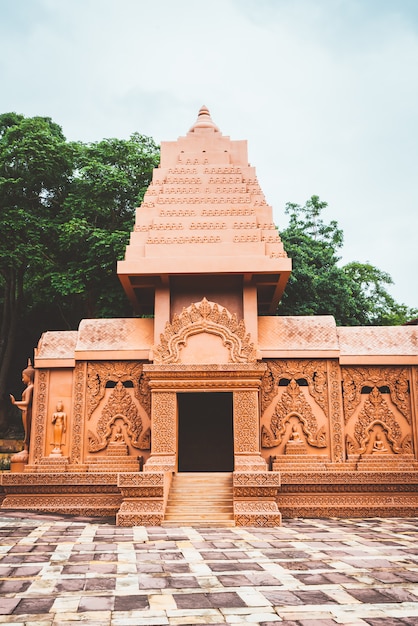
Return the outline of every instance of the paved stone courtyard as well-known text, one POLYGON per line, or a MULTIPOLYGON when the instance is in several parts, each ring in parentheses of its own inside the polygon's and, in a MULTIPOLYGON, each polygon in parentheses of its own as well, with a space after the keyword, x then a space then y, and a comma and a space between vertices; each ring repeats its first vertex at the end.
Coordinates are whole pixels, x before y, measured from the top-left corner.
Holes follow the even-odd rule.
POLYGON ((418 624, 418 521, 414 519, 293 519, 276 528, 175 528, 153 527, 118 528, 111 521, 50 515, 23 514, 3 511, 0 515, 0 623, 37 626, 62 626, 79 622, 96 626, 231 624, 275 624, 311 626, 340 624, 381 626, 418 624))

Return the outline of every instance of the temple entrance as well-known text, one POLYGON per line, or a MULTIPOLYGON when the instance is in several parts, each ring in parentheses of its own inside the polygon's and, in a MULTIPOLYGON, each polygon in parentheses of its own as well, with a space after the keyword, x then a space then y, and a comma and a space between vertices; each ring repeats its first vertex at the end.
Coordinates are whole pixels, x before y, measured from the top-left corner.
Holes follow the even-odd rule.
POLYGON ((178 472, 229 472, 234 470, 233 427, 233 394, 229 392, 201 393, 177 393, 178 411, 178 472))

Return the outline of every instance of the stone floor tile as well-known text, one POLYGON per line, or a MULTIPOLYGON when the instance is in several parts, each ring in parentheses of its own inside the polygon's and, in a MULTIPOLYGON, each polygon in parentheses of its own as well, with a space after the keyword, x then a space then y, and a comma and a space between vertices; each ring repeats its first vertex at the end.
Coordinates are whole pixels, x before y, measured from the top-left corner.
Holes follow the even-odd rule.
POLYGON ((366 619, 366 623, 372 626, 405 626, 405 621, 397 618, 397 617, 379 617, 374 619, 374 618, 366 619))
POLYGON ((0 581, 0 593, 1 595, 13 593, 24 593, 28 589, 31 584, 31 581, 23 580, 6 580, 4 581, 0 581))
POLYGON ((319 590, 311 590, 305 591, 295 590, 293 593, 302 601, 304 605, 308 604, 317 605, 326 605, 336 603, 333 599, 325 593, 319 590))
POLYGON ((190 609, 174 610, 166 611, 171 624, 180 624, 184 626, 188 624, 190 625, 210 623, 208 624, 218 623, 223 620, 223 616, 220 610, 204 608, 205 609, 190 609))
POLYGON ((84 588, 86 580, 84 576, 80 577, 68 579, 62 578, 57 581, 55 585, 55 593, 69 592, 73 592, 82 591, 84 588))
POLYGON ((63 596, 55 598, 54 602, 50 610, 51 612, 55 612, 60 614, 65 613, 72 613, 77 612, 81 596, 73 595, 69 596, 63 596))
POLYGON ((165 571, 174 571, 168 563, 164 568, 164 564, 160 562, 158 563, 150 563, 142 562, 136 566, 136 570, 139 574, 154 573, 161 573, 165 571))
POLYGON ((329 582, 328 578, 322 574, 295 574, 295 578, 300 581, 305 585, 321 585, 328 584, 329 582))
POLYGON ((350 595, 359 600, 365 604, 381 604, 395 602, 399 602, 396 598, 387 594, 381 589, 350 589, 349 591, 350 595))
POLYGON ((261 593, 275 606, 279 606, 298 605, 303 604, 303 601, 292 592, 291 591, 271 590, 265 590, 261 593))
POLYGON ((89 564, 89 570, 88 568, 87 578, 93 575, 109 575, 116 574, 117 570, 117 563, 98 562, 94 562, 89 564))
MULTIPOLYGON (((172 573, 190 573, 190 567, 188 563, 170 562, 171 563, 166 563, 158 566, 156 566, 162 568, 159 570, 153 570, 156 571, 166 571, 172 573)), ((155 567, 155 565, 152 566, 155 567)))
POLYGON ((164 611, 173 610, 177 608, 177 604, 176 603, 173 595, 169 594, 149 594, 148 599, 150 605, 150 609, 154 611, 164 611))
POLYGON ((54 598, 48 597, 43 597, 39 598, 36 597, 32 598, 22 598, 16 607, 13 612, 14 615, 29 614, 40 614, 49 612, 54 602, 54 598))
POLYGON ((213 605, 208 597, 208 594, 202 593, 195 593, 173 594, 173 599, 178 609, 208 609, 213 607, 213 605))
POLYGON ((87 578, 85 584, 84 591, 108 591, 115 590, 116 582, 116 578, 87 578))
POLYGON ((280 626, 299 626, 299 623, 296 621, 283 620, 278 616, 277 615, 277 621, 273 621, 264 622, 266 621, 260 622, 260 626, 277 626, 277 622, 278 621, 280 621, 280 626))
POLYGON ((114 597, 110 596, 82 596, 79 605, 78 610, 79 612, 90 611, 99 611, 104 612, 113 610, 114 602, 114 597))
POLYGON ((141 595, 115 596, 114 611, 136 611, 140 609, 149 609, 150 607, 148 596, 145 594, 141 595))
POLYGON ((242 589, 237 592, 240 597, 245 603, 248 607, 256 607, 271 606, 272 604, 261 592, 254 589, 242 589))
POLYGON ((115 589, 116 593, 126 595, 131 593, 134 594, 138 594, 139 590, 138 576, 136 575, 129 574, 122 577, 118 576, 116 580, 116 585, 115 589))
POLYGON ((389 587, 391 588, 384 587, 384 594, 392 598, 397 602, 413 602, 418 603, 418 588, 416 588, 416 594, 412 593, 408 590, 396 587, 389 587))
POLYGON ((220 583, 225 587, 229 587, 246 586, 251 585, 251 581, 249 577, 241 574, 237 574, 235 575, 220 575, 217 577, 220 583))
POLYGON ((336 626, 334 625, 338 623, 334 620, 325 618, 326 619, 318 619, 314 618, 316 619, 303 619, 299 620, 299 622, 300 626, 336 626))
POLYGON ((62 570, 62 574, 65 575, 69 575, 76 574, 74 575, 82 574, 86 574, 89 570, 89 565, 85 564, 83 565, 65 565, 62 570))
MULTIPOLYGON (((111 626, 111 612, 100 612, 95 612, 55 614, 55 617, 52 623, 52 626, 73 626, 78 623, 83 624, 88 624, 88 626, 111 626)), ((30 626, 30 622, 26 622, 24 626, 30 626)))
POLYGON ((8 598, 2 597, 0 603, 0 615, 9 615, 13 612, 17 605, 20 601, 20 598, 8 598))
POLYGON ((165 626, 170 624, 169 619, 165 615, 155 616, 144 616, 135 615, 131 617, 128 617, 123 614, 122 613, 123 617, 118 617, 116 613, 112 618, 111 622, 111 626, 165 626))
POLYGON ((187 576, 169 576, 165 579, 168 587, 174 589, 196 588, 200 587, 199 583, 196 577, 187 576))
POLYGON ((163 589, 167 587, 168 583, 165 577, 138 575, 138 583, 139 589, 163 589))

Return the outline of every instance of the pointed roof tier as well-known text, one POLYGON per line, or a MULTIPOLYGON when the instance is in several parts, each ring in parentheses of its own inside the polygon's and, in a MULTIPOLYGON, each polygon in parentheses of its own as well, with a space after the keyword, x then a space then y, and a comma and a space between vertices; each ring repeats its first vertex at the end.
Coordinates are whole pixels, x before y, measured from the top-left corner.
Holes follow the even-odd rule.
POLYGON ((272 220, 272 209, 267 203, 258 183, 255 169, 248 164, 247 141, 234 141, 222 134, 214 123, 207 108, 202 105, 196 121, 185 136, 173 142, 162 142, 160 167, 154 170, 152 181, 136 214, 136 221, 124 260, 118 263, 118 274, 126 292, 138 313, 153 314, 155 291, 161 284, 168 284, 169 277, 192 275, 240 275, 246 283, 257 287, 258 314, 274 313, 291 271, 291 261, 286 255, 277 230, 272 220))

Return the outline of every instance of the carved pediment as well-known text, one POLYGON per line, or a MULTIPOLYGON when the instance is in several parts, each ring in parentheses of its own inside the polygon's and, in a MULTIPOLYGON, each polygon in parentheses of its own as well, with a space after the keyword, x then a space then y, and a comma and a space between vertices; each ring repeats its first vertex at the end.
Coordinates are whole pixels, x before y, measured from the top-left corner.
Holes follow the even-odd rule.
POLYGON ((195 303, 184 309, 180 315, 175 315, 171 323, 166 323, 165 332, 160 337, 160 344, 154 349, 154 364, 188 363, 192 362, 199 363, 254 363, 257 359, 255 347, 246 331, 244 321, 238 320, 235 314, 231 314, 227 309, 205 299, 200 302, 195 303))

